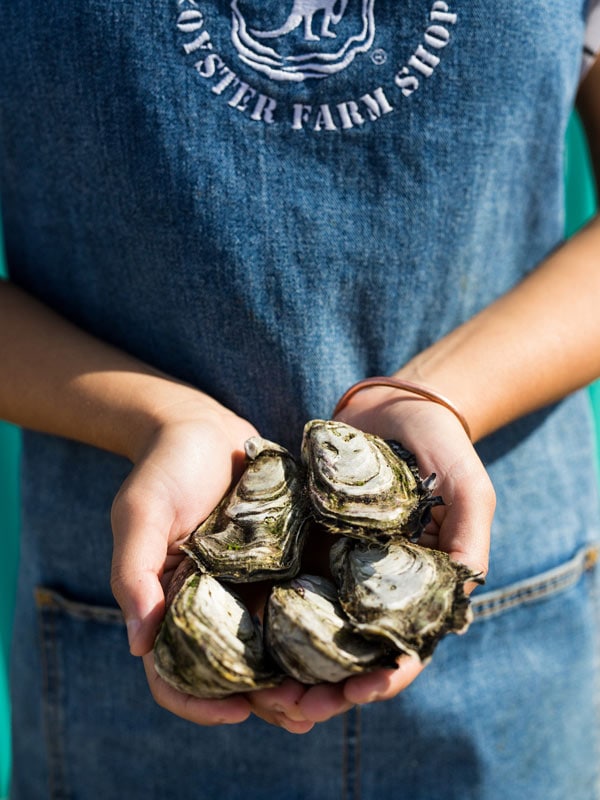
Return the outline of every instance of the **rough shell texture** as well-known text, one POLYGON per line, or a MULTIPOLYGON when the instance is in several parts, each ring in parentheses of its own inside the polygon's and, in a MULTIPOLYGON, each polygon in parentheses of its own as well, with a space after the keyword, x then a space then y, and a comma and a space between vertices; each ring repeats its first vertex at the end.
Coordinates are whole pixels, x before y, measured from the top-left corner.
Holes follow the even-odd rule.
POLYGON ((338 601, 335 586, 328 580, 320 576, 303 575, 273 588, 268 603, 265 627, 266 644, 271 653, 287 674, 306 684, 313 684, 321 682, 338 682, 351 675, 372 670, 378 667, 395 667, 396 663, 391 647, 383 641, 376 642, 367 640, 357 632, 345 616, 338 601))
POLYGON ((431 495, 432 478, 420 481, 413 457, 394 443, 388 443, 338 422, 315 420, 306 425, 303 447, 304 471, 284 448, 256 437, 247 442, 248 465, 239 483, 192 536, 185 549, 193 558, 186 559, 170 584, 167 615, 155 643, 155 664, 160 675, 178 689, 202 697, 224 697, 233 693, 274 686, 284 678, 280 669, 304 683, 335 682, 362 671, 394 666, 397 652, 408 652, 427 660, 445 632, 462 632, 471 620, 464 582, 476 578, 468 568, 450 561, 447 555, 409 543, 408 538, 419 534, 433 505, 441 500, 431 495), (240 601, 222 582, 247 582, 267 578, 280 582, 298 571, 308 525, 312 527, 311 554, 318 570, 320 545, 331 540, 330 532, 349 532, 355 539, 340 538, 331 548, 331 569, 338 587, 323 578, 305 575, 274 587, 267 607, 263 647, 260 629, 240 601))
POLYGON ((247 465, 241 479, 232 491, 193 533, 188 542, 182 549, 192 557, 201 569, 223 580, 238 582, 251 582, 270 578, 282 579, 291 577, 299 572, 305 521, 308 515, 301 470, 289 452, 282 447, 259 437, 254 437, 246 442, 247 465))
POLYGON ((158 673, 167 682, 182 692, 205 698, 221 698, 236 693, 271 687, 280 682, 282 678, 264 651, 261 631, 239 599, 230 591, 211 576, 199 572, 190 560, 186 558, 173 580, 172 599, 154 646, 154 662, 158 673))
POLYGON ((338 586, 341 606, 360 631, 369 636, 384 636, 402 651, 415 655, 425 661, 430 657, 440 639, 448 632, 462 633, 467 629, 472 615, 464 588, 466 581, 478 580, 478 576, 467 567, 452 560, 445 553, 420 546, 403 539, 392 540, 384 544, 375 544, 342 538, 333 545, 330 555, 331 568, 338 586))
POLYGON ((431 506, 441 503, 441 498, 432 496, 431 489, 435 475, 424 481, 420 480, 414 457, 395 443, 390 443, 338 421, 313 420, 305 425, 302 447, 302 458, 308 472, 308 493, 316 518, 332 532, 362 538, 375 539, 400 534, 413 538, 418 537, 430 517, 431 506))

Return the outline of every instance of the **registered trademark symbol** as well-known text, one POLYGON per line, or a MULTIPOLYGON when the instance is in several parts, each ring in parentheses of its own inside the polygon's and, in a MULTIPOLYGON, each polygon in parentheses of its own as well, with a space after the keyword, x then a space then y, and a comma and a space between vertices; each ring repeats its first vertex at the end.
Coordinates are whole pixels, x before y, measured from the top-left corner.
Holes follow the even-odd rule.
POLYGON ((371 53, 371 58, 374 64, 379 65, 384 64, 387 60, 387 54, 385 50, 381 48, 377 48, 371 53))

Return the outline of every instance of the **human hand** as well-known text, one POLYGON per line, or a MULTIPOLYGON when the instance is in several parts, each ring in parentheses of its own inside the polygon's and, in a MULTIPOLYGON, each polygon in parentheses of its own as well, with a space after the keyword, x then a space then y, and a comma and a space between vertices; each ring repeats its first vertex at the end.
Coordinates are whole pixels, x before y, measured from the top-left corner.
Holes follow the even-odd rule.
MULTIPOLYGON (((386 439, 394 439, 415 454, 423 478, 435 471, 437 478, 435 493, 444 497, 445 505, 432 508, 433 518, 420 540, 421 544, 446 551, 452 558, 469 566, 483 577, 487 571, 490 529, 495 505, 495 495, 489 478, 462 426, 451 412, 440 406, 395 389, 372 387, 355 395, 337 418, 360 429, 374 433, 386 439)), ((323 684, 308 688, 292 683, 285 685, 286 692, 275 697, 271 689, 250 697, 254 712, 295 732, 302 732, 299 726, 326 720, 346 710, 353 705, 391 698, 408 686, 422 672, 423 666, 417 657, 401 656, 396 670, 387 669, 349 678, 341 684, 323 684)))
POLYGON ((183 555, 178 548, 189 534, 216 506, 228 489, 232 479, 238 476, 244 463, 244 441, 257 433, 253 426, 199 393, 197 397, 186 390, 186 398, 160 410, 161 421, 141 442, 134 459, 135 466, 115 498, 112 510, 114 545, 111 585, 115 596, 124 613, 132 655, 142 656, 150 689, 157 703, 177 715, 198 724, 206 725, 241 722, 250 715, 250 704, 244 696, 237 695, 221 700, 200 699, 177 691, 160 678, 154 668, 152 649, 157 630, 165 612, 165 589, 183 555))
MULTIPOLYGON (((392 697, 408 685, 423 668, 417 659, 402 657, 397 670, 383 670, 351 678, 340 684, 322 684, 308 688, 289 678, 280 686, 222 700, 202 700, 177 692, 161 680, 154 670, 151 650, 157 628, 164 613, 164 589, 181 557, 178 546, 203 517, 207 516, 226 491, 233 476, 239 474, 243 460, 243 441, 256 432, 252 426, 222 409, 190 407, 188 402, 178 407, 176 419, 158 428, 136 460, 136 466, 118 494, 113 509, 115 552, 113 567, 113 588, 127 618, 132 653, 142 655, 153 695, 158 703, 176 714, 203 725, 243 721, 252 710, 258 717, 295 733, 301 733, 359 703, 392 697)), ((394 397, 356 397, 338 417, 349 423, 388 438, 398 439, 417 454, 423 475, 436 471, 439 476, 438 489, 448 505, 434 509, 434 520, 421 541, 448 551, 450 555, 484 573, 487 560, 487 535, 493 511, 493 493, 486 474, 458 422, 445 410, 412 398, 400 399, 396 391, 394 397), (481 527, 484 535, 472 540, 481 527)), ((360 394, 381 395, 381 390, 370 389, 360 394)))
MULTIPOLYGON (((371 387, 356 394, 337 417, 356 427, 399 442, 416 456, 421 476, 426 477, 432 473, 437 475, 434 494, 440 494, 445 504, 432 508, 432 520, 419 540, 420 544, 445 551, 451 558, 468 566, 483 579, 487 573, 491 525, 495 507, 495 493, 488 475, 464 429, 452 412, 437 404, 408 393, 386 387, 371 387)), ((355 704, 391 698, 408 686, 424 668, 418 659, 402 656, 397 670, 381 670, 347 679, 343 695, 355 704)), ((466 586, 467 592, 472 591, 476 583, 466 586)))
MULTIPOLYGON (((165 612, 165 592, 176 568, 183 558, 179 547, 202 519, 206 518, 226 493, 232 481, 240 476, 244 462, 244 441, 257 433, 253 426, 202 395, 194 396, 187 388, 181 392, 185 398, 160 410, 161 423, 145 436, 133 456, 135 466, 115 498, 112 510, 114 545, 111 586, 126 620, 132 655, 142 656, 151 693, 158 704, 180 717, 201 725, 237 723, 247 718, 252 710, 268 722, 298 733, 309 731, 315 723, 296 709, 296 701, 307 689, 290 678, 278 687, 219 700, 197 698, 178 691, 161 679, 155 669, 152 649, 157 631, 165 612), (270 705, 263 711, 261 703, 270 705)), ((262 615, 268 590, 265 583, 240 587, 251 612, 262 615)))

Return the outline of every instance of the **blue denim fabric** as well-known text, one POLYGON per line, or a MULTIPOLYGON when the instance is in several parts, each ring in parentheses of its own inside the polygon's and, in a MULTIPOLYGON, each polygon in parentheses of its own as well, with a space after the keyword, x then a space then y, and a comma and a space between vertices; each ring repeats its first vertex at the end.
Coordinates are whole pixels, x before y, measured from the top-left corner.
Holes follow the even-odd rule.
MULTIPOLYGON (((515 284, 559 243, 562 233, 562 148, 577 81, 585 4, 470 0, 348 0, 325 21, 326 2, 314 1, 315 17, 294 18, 289 5, 269 0, 187 0, 47 2, 41 6, 14 0, 0 10, 4 38, 0 58, 0 177, 9 269, 13 280, 91 332, 206 391, 296 452, 304 421, 330 414, 335 400, 348 385, 365 376, 390 372, 515 284)), ((505 428, 478 446, 498 491, 489 583, 476 602, 479 618, 466 636, 445 639, 423 676, 396 700, 355 711, 296 739, 254 720, 235 728, 199 730, 154 706, 139 663, 129 657, 121 621, 110 593, 110 503, 130 466, 119 458, 49 436, 24 436, 22 562, 13 654, 15 798, 334 798, 591 800, 598 797, 598 598, 594 557, 600 536, 589 410, 583 393, 505 428)))
POLYGON ((184 798, 236 800, 243 797, 301 800, 385 798, 404 800, 497 800, 528 797, 550 800, 597 798, 597 760, 594 749, 596 729, 591 688, 597 680, 598 660, 594 599, 598 597, 597 574, 593 569, 599 548, 583 547, 558 567, 495 592, 487 592, 475 599, 475 620, 466 636, 446 638, 421 677, 394 701, 362 707, 316 728, 305 737, 295 737, 252 718, 241 726, 210 729, 195 728, 157 707, 149 696, 140 662, 128 656, 124 625, 118 610, 71 601, 55 591, 37 589, 37 606, 17 643, 18 651, 26 650, 15 697, 19 747, 13 798, 184 798), (43 680, 42 712, 26 693, 38 683, 40 648, 43 680))

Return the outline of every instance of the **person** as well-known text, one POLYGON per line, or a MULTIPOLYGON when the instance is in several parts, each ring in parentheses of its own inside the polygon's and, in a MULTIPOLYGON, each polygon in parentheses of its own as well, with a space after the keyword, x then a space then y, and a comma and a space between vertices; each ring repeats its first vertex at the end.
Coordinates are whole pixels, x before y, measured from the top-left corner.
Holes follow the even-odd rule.
POLYGON ((25 3, 18 0, 2 7, 0 181, 9 280, 0 291, 0 415, 23 426, 21 559, 12 663, 14 754, 12 798, 349 798, 590 800, 598 795, 598 587, 599 507, 586 385, 600 374, 600 221, 593 221, 568 243, 562 243, 563 139, 576 92, 596 171, 600 175, 600 65, 594 63, 598 6, 584 1, 559 4, 439 0, 341 2, 173 0, 159 3, 25 3), (345 422, 400 442, 416 454, 422 475, 436 472, 445 505, 436 508, 424 541, 485 574, 488 584, 473 595, 475 620, 465 636, 444 638, 428 667, 403 656, 397 668, 307 688, 289 679, 282 686, 219 700, 194 699, 167 686, 154 672, 151 647, 164 612, 164 590, 180 557, 179 545, 220 499, 240 469, 244 441, 256 432, 297 452, 304 422, 329 417, 346 388, 370 376, 392 376, 446 396, 467 421, 470 437, 453 410, 397 386, 364 384, 337 415, 345 422), (589 69, 580 84, 583 42, 589 69))

